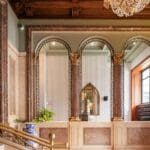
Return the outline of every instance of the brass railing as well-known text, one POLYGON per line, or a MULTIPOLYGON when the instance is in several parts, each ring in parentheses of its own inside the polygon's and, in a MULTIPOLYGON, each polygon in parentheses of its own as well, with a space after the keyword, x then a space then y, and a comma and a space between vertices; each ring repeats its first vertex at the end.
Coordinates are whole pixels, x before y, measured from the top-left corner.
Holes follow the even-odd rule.
POLYGON ((23 131, 20 131, 16 129, 1 123, 0 124, 0 137, 4 139, 8 140, 12 142, 20 145, 25 146, 31 149, 42 150, 47 149, 51 150, 56 149, 68 149, 68 143, 56 143, 54 142, 55 136, 54 134, 50 134, 49 136, 50 140, 49 141, 45 139, 38 137, 34 136, 23 131), (31 141, 37 143, 38 147, 35 148, 35 147, 29 144, 28 145, 28 141, 31 141))

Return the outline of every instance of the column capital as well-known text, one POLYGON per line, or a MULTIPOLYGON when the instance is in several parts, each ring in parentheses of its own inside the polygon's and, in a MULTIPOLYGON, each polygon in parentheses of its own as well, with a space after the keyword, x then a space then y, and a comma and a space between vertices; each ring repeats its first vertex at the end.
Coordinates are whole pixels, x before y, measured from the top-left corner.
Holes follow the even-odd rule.
POLYGON ((71 61, 71 64, 75 65, 79 65, 80 61, 80 53, 78 52, 74 52, 70 53, 69 57, 71 61))
POLYGON ((113 59, 114 64, 118 65, 121 64, 122 59, 123 61, 123 55, 124 57, 123 51, 119 51, 121 52, 114 52, 113 59))

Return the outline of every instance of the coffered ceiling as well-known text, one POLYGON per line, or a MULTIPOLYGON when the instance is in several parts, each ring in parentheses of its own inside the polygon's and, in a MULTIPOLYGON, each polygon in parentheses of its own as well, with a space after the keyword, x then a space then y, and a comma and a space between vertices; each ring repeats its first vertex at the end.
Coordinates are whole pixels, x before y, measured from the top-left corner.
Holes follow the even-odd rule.
MULTIPOLYGON (((59 19, 57 18, 66 19, 76 18, 81 19, 121 19, 118 17, 114 14, 113 13, 111 9, 107 10, 109 9, 104 8, 103 4, 103 0, 9 0, 10 3, 12 7, 19 19, 59 19)), ((141 12, 131 17, 128 17, 128 19, 150 19, 150 5, 149 5, 141 12)), ((126 19, 125 16, 124 19, 126 19)))

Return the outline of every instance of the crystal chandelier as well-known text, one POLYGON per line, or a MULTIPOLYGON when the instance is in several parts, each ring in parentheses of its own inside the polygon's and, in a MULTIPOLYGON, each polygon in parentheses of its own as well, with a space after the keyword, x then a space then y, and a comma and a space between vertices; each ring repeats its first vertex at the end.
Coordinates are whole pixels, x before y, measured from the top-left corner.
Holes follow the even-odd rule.
POLYGON ((131 16, 137 13, 138 13, 144 9, 150 2, 150 0, 104 0, 104 7, 108 9, 109 9, 110 6, 112 10, 117 16, 121 17, 125 16, 126 17, 131 16))

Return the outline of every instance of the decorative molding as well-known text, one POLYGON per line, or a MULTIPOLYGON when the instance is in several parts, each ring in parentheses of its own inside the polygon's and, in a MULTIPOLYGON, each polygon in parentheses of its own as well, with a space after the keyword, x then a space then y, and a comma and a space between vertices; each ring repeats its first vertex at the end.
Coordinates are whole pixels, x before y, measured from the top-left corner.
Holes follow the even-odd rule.
POLYGON ((115 52, 113 56, 113 63, 116 65, 122 64, 121 63, 123 59, 123 55, 124 57, 123 52, 123 51, 119 52, 115 52))
POLYGON ((85 127, 87 128, 83 128, 84 143, 82 144, 87 145, 111 145, 111 128, 101 127, 102 128, 98 127, 100 128, 96 127, 95 128, 89 127, 85 127))
POLYGON ((34 32, 37 31, 35 32, 48 31, 90 31, 88 32, 93 31, 122 31, 124 32, 131 31, 129 32, 133 31, 137 31, 141 32, 146 31, 150 31, 150 26, 148 27, 142 26, 138 26, 134 27, 134 26, 129 27, 123 26, 109 26, 111 27, 105 26, 70 26, 72 25, 68 26, 64 26, 66 25, 62 26, 61 24, 61 26, 57 25, 57 26, 52 25, 54 26, 50 25, 27 25, 26 27, 30 29, 30 31, 34 32))
POLYGON ((7 71, 8 61, 7 55, 8 56, 7 39, 8 25, 6 24, 8 24, 7 20, 8 20, 7 1, 5 0, 1 0, 0 3, 0 122, 4 122, 7 123, 8 121, 8 75, 7 71))
POLYGON ((25 52, 19 52, 19 55, 17 56, 22 57, 26 57, 27 53, 25 52))
POLYGON ((18 56, 19 54, 19 52, 15 46, 9 41, 8 42, 8 49, 11 49, 12 50, 14 54, 18 56))
MULTIPOLYGON (((136 31, 142 32, 144 31, 148 32, 150 31, 150 27, 137 26, 137 27, 131 26, 133 27, 117 26, 109 26, 111 27, 105 26, 61 26, 39 25, 27 25, 26 28, 26 39, 27 61, 27 108, 27 116, 28 120, 31 120, 35 117, 38 110, 39 105, 38 98, 38 86, 37 81, 38 83, 38 78, 35 78, 37 66, 36 62, 38 61, 38 57, 35 57, 35 53, 33 52, 32 51, 31 38, 32 40, 32 33, 50 32, 55 31, 61 32, 62 31, 86 31, 90 32, 95 31, 114 31, 112 32, 119 31, 125 32, 136 31)), ((119 101, 121 97, 120 93, 121 87, 121 75, 119 75, 119 79, 118 77, 118 73, 120 74, 121 72, 121 66, 118 68, 116 68, 117 64, 116 66, 114 62, 113 74, 116 74, 116 76, 113 80, 113 98, 115 98, 114 104, 115 108, 113 108, 113 110, 115 109, 117 113, 117 116, 114 117, 120 117, 120 113, 122 109, 121 107, 120 109, 121 103, 120 105, 120 100, 118 104, 118 99, 119 101)), ((80 60, 79 67, 79 78, 78 80, 79 84, 78 91, 80 91, 82 86, 81 77, 82 72, 81 69, 81 62, 80 60)), ((115 58, 115 62, 118 64, 120 62, 119 58, 115 58), (117 63, 116 61, 117 59, 117 63)), ((72 87, 70 93, 72 93, 73 92, 72 87)))
POLYGON ((71 61, 71 64, 74 65, 79 65, 80 63, 80 56, 79 52, 74 52, 70 53, 69 57, 71 61))
POLYGON ((22 51, 18 51, 16 47, 12 45, 10 41, 8 41, 8 50, 10 48, 14 54, 18 56, 19 57, 26 57, 26 52, 22 51))

